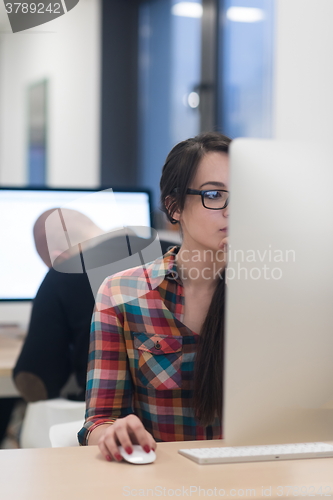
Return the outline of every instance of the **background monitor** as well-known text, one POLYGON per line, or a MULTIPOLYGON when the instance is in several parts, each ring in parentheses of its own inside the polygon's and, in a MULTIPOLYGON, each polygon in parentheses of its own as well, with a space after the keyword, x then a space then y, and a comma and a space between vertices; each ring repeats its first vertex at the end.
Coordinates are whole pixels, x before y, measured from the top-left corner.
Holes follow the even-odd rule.
POLYGON ((232 142, 230 154, 230 179, 229 260, 227 274, 227 291, 223 429, 226 443, 233 445, 246 445, 321 441, 333 439, 333 368, 332 362, 333 342, 333 198, 332 146, 313 142, 299 143, 259 140, 239 139, 232 142))
POLYGON ((0 301, 27 300, 33 299, 48 269, 37 253, 33 237, 33 226, 38 217, 47 210, 53 208, 69 208, 77 210, 85 214, 99 227, 106 232, 126 226, 132 226, 145 228, 139 236, 150 237, 151 219, 151 211, 150 192, 146 190, 107 190, 103 191, 83 189, 40 189, 0 188, 0 232, 1 236, 0 255, 0 301))

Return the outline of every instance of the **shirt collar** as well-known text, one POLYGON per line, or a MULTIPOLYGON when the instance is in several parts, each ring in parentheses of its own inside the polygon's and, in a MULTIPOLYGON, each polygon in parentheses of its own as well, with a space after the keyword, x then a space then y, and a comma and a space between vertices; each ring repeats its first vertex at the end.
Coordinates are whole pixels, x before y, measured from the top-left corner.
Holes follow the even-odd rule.
POLYGON ((147 269, 148 273, 152 279, 157 279, 162 276, 166 277, 168 279, 175 280, 177 283, 182 284, 181 280, 179 276, 175 257, 179 251, 180 246, 176 245, 169 250, 163 257, 154 261, 147 269))
POLYGON ((164 256, 167 260, 167 266, 165 275, 168 279, 172 279, 176 281, 181 284, 182 284, 178 273, 178 269, 176 263, 176 256, 180 250, 180 246, 175 246, 164 256))

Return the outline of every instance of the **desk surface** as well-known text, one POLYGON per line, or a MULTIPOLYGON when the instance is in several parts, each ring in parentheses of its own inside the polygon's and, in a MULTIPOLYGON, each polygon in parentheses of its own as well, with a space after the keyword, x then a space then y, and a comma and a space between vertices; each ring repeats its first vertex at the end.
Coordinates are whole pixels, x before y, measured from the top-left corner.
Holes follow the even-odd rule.
POLYGON ((22 348, 24 336, 24 331, 19 328, 4 328, 0 327, 0 397, 15 397, 19 396, 16 388, 12 380, 12 371, 15 365, 17 359, 22 348))
POLYGON ((4 329, 0 328, 0 376, 6 377, 11 376, 12 370, 14 367, 18 356, 21 350, 23 343, 23 339, 24 333, 19 329, 4 329))
POLYGON ((119 500, 126 497, 153 498, 168 498, 172 496, 184 498, 245 498, 262 499, 267 496, 271 498, 328 498, 333 496, 333 458, 297 460, 240 464, 208 465, 199 465, 178 454, 177 450, 182 447, 204 447, 221 445, 221 441, 159 443, 157 449, 157 459, 152 465, 133 465, 125 463, 107 462, 102 458, 96 446, 67 448, 8 450, 0 450, 0 472, 1 498, 8 500, 87 500, 98 499, 119 500), (300 489, 303 485, 303 497, 300 489))

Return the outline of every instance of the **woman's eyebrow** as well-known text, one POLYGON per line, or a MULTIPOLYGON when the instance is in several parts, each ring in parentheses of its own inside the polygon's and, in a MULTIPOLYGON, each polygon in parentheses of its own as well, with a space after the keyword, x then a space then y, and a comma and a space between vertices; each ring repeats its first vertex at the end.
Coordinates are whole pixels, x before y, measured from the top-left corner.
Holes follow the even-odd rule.
POLYGON ((217 186, 220 187, 226 187, 224 183, 211 181, 212 182, 207 182, 201 185, 199 189, 208 184, 211 185, 217 186))

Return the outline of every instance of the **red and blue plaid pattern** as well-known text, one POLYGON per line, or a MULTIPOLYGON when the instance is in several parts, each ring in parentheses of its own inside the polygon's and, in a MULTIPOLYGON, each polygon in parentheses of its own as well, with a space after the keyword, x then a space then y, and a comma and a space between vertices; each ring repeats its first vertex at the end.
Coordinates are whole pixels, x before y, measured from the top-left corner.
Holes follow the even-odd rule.
POLYGON ((106 279, 100 288, 92 321, 90 349, 88 363, 86 402, 87 406, 85 425, 78 434, 80 444, 85 445, 89 433, 97 426, 133 413, 137 415, 156 441, 173 441, 215 439, 222 439, 221 421, 217 418, 211 426, 202 427, 195 418, 192 406, 194 361, 199 335, 191 330, 182 323, 184 312, 184 292, 182 283, 177 274, 175 256, 180 247, 173 247, 159 262, 155 261, 143 267, 136 267, 116 274, 106 279), (147 293, 128 302, 119 304, 119 296, 131 295, 130 291, 140 282, 147 286, 147 280, 150 285, 147 293), (165 278, 159 280, 162 272, 165 278), (154 280, 158 285, 154 288, 154 280))

